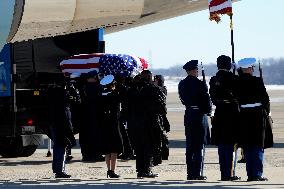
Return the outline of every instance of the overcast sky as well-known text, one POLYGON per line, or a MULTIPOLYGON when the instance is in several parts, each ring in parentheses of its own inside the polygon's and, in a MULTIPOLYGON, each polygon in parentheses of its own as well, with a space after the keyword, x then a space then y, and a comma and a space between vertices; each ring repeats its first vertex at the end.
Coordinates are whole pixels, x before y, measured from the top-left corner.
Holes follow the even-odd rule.
MULTIPOLYGON (((179 64, 183 64, 191 59, 198 59, 206 63, 214 63, 217 57, 222 54, 231 55, 229 16, 222 16, 222 21, 218 24, 208 19, 209 13, 208 9, 206 10, 167 20, 148 25, 111 34, 105 35, 106 47, 106 51, 110 53, 122 53, 131 54, 146 58, 151 64, 152 68, 167 68, 179 64)), ((234 22, 235 61, 244 57, 268 58, 270 57, 277 58, 284 57, 284 13, 283 9, 284 5, 284 0, 242 0, 233 4, 234 22)))

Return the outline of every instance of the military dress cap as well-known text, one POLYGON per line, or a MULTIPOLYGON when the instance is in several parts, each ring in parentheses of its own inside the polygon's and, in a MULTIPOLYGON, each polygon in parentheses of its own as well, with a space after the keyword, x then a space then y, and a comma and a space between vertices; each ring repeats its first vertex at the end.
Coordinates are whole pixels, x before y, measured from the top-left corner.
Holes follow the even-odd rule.
POLYGON ((183 67, 184 70, 188 71, 193 70, 198 68, 198 60, 191 60, 187 62, 183 67))
POLYGON ((246 68, 253 67, 256 61, 256 59, 254 58, 244 58, 238 61, 238 67, 242 68, 246 68))
POLYGON ((113 82, 114 80, 114 76, 112 75, 107 75, 105 76, 101 79, 100 84, 104 86, 109 84, 113 82))
POLYGON ((72 79, 80 77, 81 74, 77 72, 75 72, 70 75, 70 79, 72 79))
POLYGON ((84 74, 86 78, 90 78, 94 77, 98 75, 98 72, 95 70, 89 72, 85 74, 84 74))
POLYGON ((223 69, 230 70, 232 65, 231 64, 231 59, 230 57, 225 55, 222 55, 218 57, 217 60, 217 68, 219 69, 223 69))

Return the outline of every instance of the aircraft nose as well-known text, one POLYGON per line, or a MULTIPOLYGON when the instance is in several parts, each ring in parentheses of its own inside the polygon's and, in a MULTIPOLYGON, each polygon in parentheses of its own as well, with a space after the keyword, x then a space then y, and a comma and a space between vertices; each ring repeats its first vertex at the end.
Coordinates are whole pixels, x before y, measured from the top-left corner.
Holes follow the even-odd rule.
POLYGON ((11 25, 12 25, 13 17, 14 10, 15 0, 4 1, 2 0, 0 2, 1 11, 0 12, 0 48, 1 50, 6 43, 8 39, 8 37, 10 33, 11 25))

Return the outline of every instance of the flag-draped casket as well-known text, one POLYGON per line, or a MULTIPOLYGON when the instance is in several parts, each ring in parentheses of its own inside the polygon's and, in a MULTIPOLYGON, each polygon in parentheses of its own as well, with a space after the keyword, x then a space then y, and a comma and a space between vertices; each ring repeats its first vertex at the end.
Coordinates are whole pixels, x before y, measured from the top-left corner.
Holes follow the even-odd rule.
POLYGON ((60 64, 63 73, 67 73, 79 75, 83 73, 87 73, 91 71, 95 70, 104 75, 112 74, 113 75, 119 75, 125 77, 132 77, 138 74, 143 70, 148 68, 148 63, 144 59, 137 57, 124 54, 116 54, 94 53, 96 54, 91 54, 75 55, 64 60, 60 64))

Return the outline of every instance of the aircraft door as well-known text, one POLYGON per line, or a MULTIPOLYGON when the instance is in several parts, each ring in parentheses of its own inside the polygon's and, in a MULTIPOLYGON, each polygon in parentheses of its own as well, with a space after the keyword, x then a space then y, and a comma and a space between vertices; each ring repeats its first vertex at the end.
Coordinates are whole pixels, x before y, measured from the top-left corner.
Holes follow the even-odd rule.
POLYGON ((0 97, 11 96, 11 61, 10 48, 10 44, 6 44, 0 53, 0 97))

